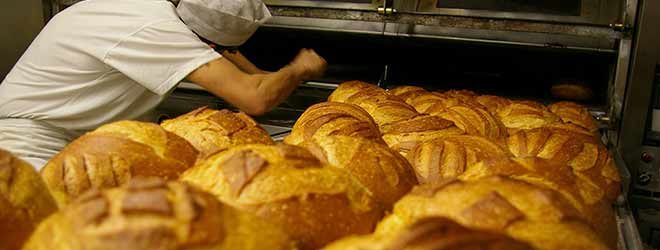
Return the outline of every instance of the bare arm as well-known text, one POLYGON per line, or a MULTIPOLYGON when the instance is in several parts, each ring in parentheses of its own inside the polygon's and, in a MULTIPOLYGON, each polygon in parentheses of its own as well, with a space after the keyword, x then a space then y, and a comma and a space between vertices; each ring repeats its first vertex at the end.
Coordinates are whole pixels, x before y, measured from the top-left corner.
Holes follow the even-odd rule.
POLYGON ((247 59, 241 52, 237 50, 235 51, 226 51, 222 52, 223 57, 227 59, 228 59, 240 69, 245 72, 249 74, 259 74, 270 73, 260 69, 247 59))
POLYGON ((296 87, 304 80, 310 79, 321 75, 325 68, 325 61, 312 50, 302 50, 292 63, 273 73, 255 74, 249 74, 243 71, 232 62, 223 58, 212 61, 191 73, 186 79, 203 87, 215 95, 222 98, 250 115, 260 115, 269 111, 287 98, 296 87))

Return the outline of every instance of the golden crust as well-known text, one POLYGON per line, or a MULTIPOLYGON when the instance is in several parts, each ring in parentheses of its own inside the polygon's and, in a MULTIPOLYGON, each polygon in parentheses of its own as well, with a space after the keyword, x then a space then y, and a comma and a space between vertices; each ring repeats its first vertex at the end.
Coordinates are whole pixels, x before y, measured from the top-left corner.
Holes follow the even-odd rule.
POLYGON ((5 249, 20 249, 23 244, 32 232, 40 222, 52 213, 56 212, 57 207, 45 184, 39 175, 32 166, 20 159, 15 157, 10 153, 4 150, 0 149, 0 233, 0 248, 5 249))
POLYGON ((614 201, 620 193, 620 177, 615 164, 607 149, 594 138, 588 135, 576 133, 569 130, 561 129, 550 127, 544 127, 531 130, 518 132, 507 139, 507 144, 510 151, 517 157, 538 157, 551 160, 572 167, 573 171, 581 181, 583 191, 589 200, 597 200, 604 199, 610 202, 614 201))
POLYGON ((483 137, 467 135, 459 135, 455 136, 448 136, 433 140, 427 141, 417 145, 407 156, 413 167, 420 183, 429 183, 438 181, 442 179, 456 177, 475 165, 480 164, 487 160, 494 159, 505 159, 512 156, 510 152, 501 146, 483 137))
POLYGON ((358 106, 353 104, 334 102, 323 102, 312 106, 306 110, 296 122, 292 130, 291 134, 284 139, 285 143, 293 145, 300 145, 307 141, 311 141, 315 138, 338 135, 357 137, 368 139, 383 144, 378 127, 368 113, 358 106))
POLYGON ((386 125, 382 127, 383 137, 382 137, 389 147, 405 156, 413 148, 418 144, 426 141, 453 135, 464 134, 464 131, 456 127, 452 122, 436 116, 426 115, 420 115, 411 119, 386 125))
POLYGON ((593 97, 593 91, 590 87, 578 84, 566 83, 561 84, 552 85, 551 90, 552 96, 559 98, 574 100, 587 100, 593 97))
POLYGON ((477 249, 490 250, 531 250, 532 248, 528 245, 510 238, 506 235, 485 231, 466 228, 451 220, 444 217, 429 217, 425 218, 421 218, 401 232, 393 237, 383 237, 379 235, 357 236, 345 238, 325 247, 323 250, 469 250, 477 249))
POLYGON ((559 102, 551 104, 547 108, 553 113, 560 117, 563 122, 566 123, 574 124, 594 134, 598 134, 598 127, 595 122, 593 118, 589 112, 586 107, 573 102, 559 102))
POLYGON ((225 150, 235 145, 250 144, 274 144, 267 131, 260 127, 254 120, 244 113, 234 113, 228 110, 216 110, 205 107, 201 107, 188 113, 172 119, 163 121, 161 125, 164 129, 177 135, 185 139, 193 145, 200 153, 200 159, 219 151, 225 150))
POLYGON ((478 181, 460 181, 453 179, 446 180, 429 185, 422 185, 417 187, 396 204, 393 213, 379 224, 377 233, 384 235, 391 235, 402 231, 405 227, 422 218, 433 216, 443 216, 456 221, 465 227, 504 233, 517 240, 528 243, 537 249, 546 250, 563 250, 567 249, 584 250, 609 249, 593 231, 587 223, 582 220, 581 214, 566 201, 561 195, 554 191, 504 177, 494 176, 483 178, 478 181))
POLYGON ((328 101, 341 102, 354 104, 359 106, 372 116, 377 125, 381 126, 395 122, 409 119, 418 115, 414 108, 407 104, 402 100, 397 97, 386 92, 385 90, 371 84, 358 81, 352 81, 340 84, 336 90, 329 96, 328 101))
POLYGON ((417 183, 414 172, 408 162, 401 155, 382 144, 378 143, 358 137, 338 136, 318 137, 312 145, 307 145, 311 152, 318 152, 317 157, 321 158, 331 166, 338 167, 346 170, 358 179, 373 195, 378 200, 384 203, 387 207, 391 207, 395 202, 412 189, 417 183))
POLYGON ((503 123, 485 109, 477 105, 463 104, 459 104, 447 108, 431 109, 427 112, 432 115, 440 117, 444 119, 452 121, 457 127, 463 130, 466 134, 473 135, 483 136, 490 139, 497 140, 501 140, 507 136, 507 131, 503 123))
POLYGON ((144 249, 219 249, 243 249, 247 250, 268 249, 288 250, 296 248, 283 230, 256 217, 236 210, 220 203, 211 195, 179 182, 165 182, 159 179, 150 179, 134 178, 126 186, 101 191, 91 190, 78 198, 60 212, 46 220, 39 228, 26 245, 26 250, 41 250, 52 249, 71 250, 94 249, 100 250, 111 249, 139 250, 144 249))
POLYGON ((182 179, 212 193, 222 201, 250 212, 284 227, 293 238, 300 241, 302 249, 317 249, 327 243, 350 234, 363 234, 371 232, 382 215, 383 207, 357 179, 343 169, 321 165, 316 157, 302 147, 280 144, 275 146, 259 145, 248 145, 238 146, 210 157, 202 163, 188 170, 182 175, 182 179))
POLYGON ((511 100, 503 97, 491 95, 482 95, 474 98, 474 101, 480 104, 486 108, 491 114, 495 115, 499 112, 505 107, 511 104, 511 100))
POLYGON ((42 170, 41 175, 60 208, 64 206, 72 199, 92 188, 105 188, 116 187, 125 183, 133 176, 155 176, 167 179, 175 179, 185 170, 193 165, 197 158, 197 150, 182 138, 154 124, 132 121, 120 121, 103 126, 92 132, 86 134, 69 144, 59 153, 52 158, 42 170))
POLYGON ((520 130, 523 130, 537 128, 560 121, 560 118, 551 112, 542 104, 532 101, 512 101, 510 104, 502 108, 497 114, 500 120, 508 130, 509 134, 512 134, 520 130))

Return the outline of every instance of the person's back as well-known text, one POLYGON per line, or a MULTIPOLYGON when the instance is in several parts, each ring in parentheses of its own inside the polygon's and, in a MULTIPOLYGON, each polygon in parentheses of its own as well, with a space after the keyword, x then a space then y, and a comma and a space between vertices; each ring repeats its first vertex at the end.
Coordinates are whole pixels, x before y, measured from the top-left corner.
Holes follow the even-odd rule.
POLYGON ((46 26, 0 85, 0 147, 5 147, 29 161, 38 168, 67 143, 81 133, 95 128, 107 122, 126 119, 139 119, 156 107, 176 84, 201 65, 221 56, 199 39, 178 17, 175 6, 167 0, 88 0, 76 4, 53 18, 46 26), (41 152, 22 150, 28 147, 39 147, 41 152))

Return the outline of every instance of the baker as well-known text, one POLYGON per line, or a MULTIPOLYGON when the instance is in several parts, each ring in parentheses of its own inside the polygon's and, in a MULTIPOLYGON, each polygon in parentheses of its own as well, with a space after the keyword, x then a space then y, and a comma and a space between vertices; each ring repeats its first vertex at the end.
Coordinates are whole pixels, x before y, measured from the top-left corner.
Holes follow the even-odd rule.
POLYGON ((128 119, 137 120, 148 119, 157 105, 167 97, 179 82, 185 79, 200 86, 250 115, 259 115, 269 111, 283 101, 303 81, 322 76, 326 66, 325 60, 310 49, 302 49, 292 62, 275 72, 262 71, 235 49, 246 41, 271 15, 262 0, 87 0, 74 5, 55 16, 40 33, 0 85, 0 147, 10 151, 39 169, 68 143, 83 133, 109 122, 128 119))

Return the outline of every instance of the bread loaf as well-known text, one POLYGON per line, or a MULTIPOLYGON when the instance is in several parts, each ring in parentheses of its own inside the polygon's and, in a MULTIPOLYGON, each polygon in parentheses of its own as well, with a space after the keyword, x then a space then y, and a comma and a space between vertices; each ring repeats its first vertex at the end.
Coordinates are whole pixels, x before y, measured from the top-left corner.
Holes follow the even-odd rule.
POLYGON ((5 150, 0 149, 0 249, 7 250, 20 249, 23 244, 41 220, 45 219, 49 215, 57 210, 55 202, 50 195, 46 186, 39 175, 31 165, 15 157, 5 150))
POLYGON ((210 157, 202 163, 186 171, 182 176, 183 180, 212 193, 222 201, 250 212, 284 227, 294 239, 300 241, 302 249, 317 249, 330 242, 346 235, 370 233, 382 215, 383 207, 357 179, 343 169, 322 165, 316 157, 303 148, 282 144, 277 146, 259 145, 248 145, 238 146, 210 157))
POLYGON ((489 250, 531 250, 532 248, 526 244, 512 239, 503 234, 471 229, 462 226, 451 220, 444 217, 426 217, 418 220, 400 233, 392 237, 384 237, 380 235, 358 236, 344 238, 325 247, 324 250, 474 250, 478 249, 489 250))
POLYGON ((534 157, 526 158, 515 158, 511 160, 504 160, 491 158, 486 160, 481 164, 472 166, 457 178, 464 180, 475 181, 488 176, 501 175, 532 184, 541 187, 554 190, 561 194, 572 206, 578 210, 604 242, 612 249, 616 249, 617 239, 617 228, 613 209, 605 199, 594 200, 590 197, 589 190, 585 190, 586 185, 581 184, 582 180, 577 177, 569 166, 555 162, 534 157))
POLYGON ((420 113, 427 114, 429 109, 442 109, 450 107, 456 105, 464 103, 462 100, 456 97, 452 97, 439 93, 426 91, 426 90, 417 87, 405 86, 402 86, 389 90, 389 92, 403 100, 408 104, 414 107, 416 111, 420 113))
POLYGON ((500 120, 508 130, 509 134, 512 134, 520 130, 538 128, 553 123, 561 121, 556 115, 551 112, 543 105, 539 103, 531 101, 512 101, 511 103, 500 110, 497 114, 500 120))
POLYGON ((471 167, 478 164, 483 164, 483 161, 491 159, 498 160, 506 159, 512 156, 505 148, 483 137, 467 135, 458 135, 456 136, 448 136, 424 142, 417 145, 407 156, 413 167, 420 183, 430 183, 438 181, 445 178, 450 178, 458 176, 471 167))
POLYGON ((450 179, 431 184, 418 186, 396 203, 392 214, 385 218, 378 226, 377 233, 387 235, 393 235, 400 232, 407 226, 422 218, 434 216, 444 216, 470 228, 504 233, 517 240, 525 242, 540 250, 599 250, 609 249, 606 245, 584 220, 579 212, 557 192, 505 177, 493 176, 474 181, 461 181, 450 179))
POLYGON ((331 166, 342 168, 350 173, 360 181, 372 194, 379 201, 390 207, 399 199, 408 192, 417 184, 414 172, 405 158, 385 145, 378 143, 359 137, 337 136, 318 137, 313 144, 307 146, 311 152, 316 152, 317 157, 324 160, 331 166))
POLYGON ((329 96, 328 101, 341 102, 354 104, 359 106, 372 116, 377 125, 380 126, 412 118, 418 115, 414 108, 407 104, 402 100, 388 93, 384 90, 376 86, 367 83, 356 81, 353 81, 340 84, 336 90, 329 96))
POLYGON ((161 125, 164 129, 177 135, 185 139, 193 145, 200 153, 200 157, 203 158, 216 152, 225 150, 235 145, 250 144, 274 144, 267 131, 260 127, 254 120, 244 113, 234 113, 228 110, 214 110, 206 107, 202 107, 174 119, 165 120, 161 125))
POLYGON ((482 95, 474 98, 474 101, 480 104, 486 108, 491 114, 496 115, 505 107, 511 104, 511 100, 508 99, 503 97, 491 95, 482 95))
POLYGON ((91 190, 82 195, 64 209, 42 223, 26 245, 25 250, 49 250, 53 249, 82 250, 88 249, 101 250, 140 250, 147 249, 180 250, 215 249, 220 250, 252 250, 271 249, 282 250, 295 249, 295 246, 283 230, 254 216, 237 210, 222 204, 211 195, 179 182, 166 182, 156 179, 148 179, 134 178, 126 186, 101 191, 91 190))
POLYGON ((494 116, 485 109, 480 106, 468 104, 459 104, 447 108, 431 109, 427 110, 427 113, 453 122, 459 128, 463 130, 466 134, 482 136, 490 139, 502 141, 507 135, 507 131, 504 125, 494 116))
POLYGON ((358 106, 353 104, 334 102, 323 102, 312 106, 306 110, 296 122, 292 129, 291 134, 284 139, 285 143, 293 145, 300 145, 304 142, 313 140, 313 138, 328 136, 341 135, 364 138, 383 144, 378 127, 368 113, 358 106))
POLYGON ((548 106, 548 108, 551 112, 560 117, 563 122, 566 123, 574 124, 580 127, 593 134, 598 134, 598 127, 595 122, 593 118, 587 109, 583 106, 573 102, 558 102, 548 106))
POLYGON ((416 145, 423 142, 446 136, 464 134, 464 131, 456 127, 452 122, 436 116, 426 115, 420 115, 411 119, 397 122, 382 126, 381 130, 383 134, 383 138, 389 147, 405 156, 416 145))
POLYGON ((582 185, 581 190, 586 193, 583 195, 589 200, 598 200, 604 198, 612 203, 617 198, 620 193, 620 177, 615 164, 607 149, 592 137, 584 134, 575 133, 568 130, 544 127, 531 130, 518 132, 507 139, 507 144, 510 151, 517 157, 538 157, 551 160, 556 162, 570 166, 582 185))
POLYGON ((451 97, 457 98, 465 102, 472 102, 474 98, 475 98, 479 95, 478 94, 472 91, 463 89, 461 90, 449 90, 443 93, 443 94, 448 96, 451 97))
POLYGON ((116 187, 127 182, 132 176, 155 176, 167 179, 175 179, 185 170, 193 165, 197 158, 197 150, 184 139, 166 130, 155 124, 132 121, 121 121, 102 126, 94 131, 86 134, 69 144, 59 153, 52 158, 42 170, 42 176, 59 207, 63 207, 73 198, 92 188, 105 188, 116 187))
POLYGON ((553 97, 571 100, 575 100, 580 101, 591 99, 593 96, 593 92, 592 88, 583 84, 568 82, 562 82, 564 83, 559 83, 552 86, 550 91, 553 97))

